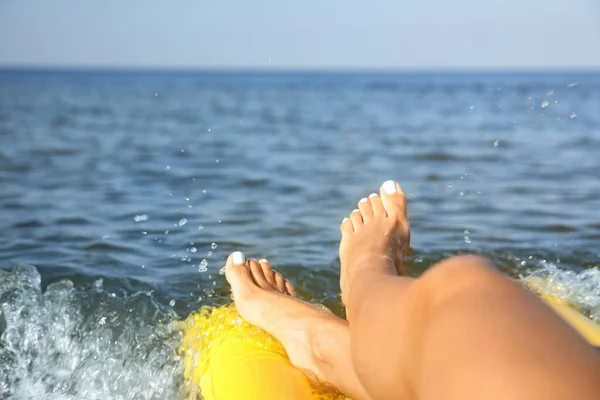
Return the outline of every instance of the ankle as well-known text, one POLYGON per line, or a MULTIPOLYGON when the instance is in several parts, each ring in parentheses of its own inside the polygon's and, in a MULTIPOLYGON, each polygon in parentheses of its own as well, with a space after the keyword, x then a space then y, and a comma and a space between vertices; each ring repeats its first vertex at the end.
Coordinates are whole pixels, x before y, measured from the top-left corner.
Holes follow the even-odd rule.
POLYGON ((326 381, 321 383, 335 384, 333 376, 333 372, 340 367, 335 363, 339 361, 339 353, 346 351, 350 348, 349 335, 341 334, 348 330, 347 322, 336 317, 328 312, 322 312, 324 313, 316 317, 307 332, 307 343, 314 370, 317 376, 326 381))

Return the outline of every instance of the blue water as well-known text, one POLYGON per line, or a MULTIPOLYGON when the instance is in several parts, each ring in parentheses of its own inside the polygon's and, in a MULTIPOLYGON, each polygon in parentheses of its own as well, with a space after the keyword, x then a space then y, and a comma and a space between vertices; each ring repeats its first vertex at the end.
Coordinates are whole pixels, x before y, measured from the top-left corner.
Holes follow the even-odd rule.
POLYGON ((240 249, 250 256, 267 258, 296 284, 302 297, 323 302, 339 314, 338 258, 339 224, 359 200, 388 179, 399 179, 408 195, 413 238, 409 266, 415 275, 445 256, 463 252, 487 254, 508 274, 516 278, 538 274, 551 278, 557 293, 582 307, 592 317, 600 320, 600 213, 600 73, 406 73, 67 71, 18 71, 0 70, 0 270, 0 350, 0 398, 177 398, 181 381, 181 364, 172 354, 179 338, 169 325, 203 304, 222 304, 230 300, 227 287, 219 271, 228 253, 240 249))

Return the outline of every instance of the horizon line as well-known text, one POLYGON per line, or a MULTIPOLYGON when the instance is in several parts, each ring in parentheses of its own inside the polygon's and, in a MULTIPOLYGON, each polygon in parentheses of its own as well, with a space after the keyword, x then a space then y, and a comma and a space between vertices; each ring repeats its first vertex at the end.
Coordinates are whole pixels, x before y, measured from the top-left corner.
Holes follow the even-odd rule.
POLYGON ((127 72, 168 73, 176 72, 185 73, 367 73, 487 73, 600 73, 600 66, 560 66, 550 67, 546 66, 536 67, 513 66, 505 67, 457 66, 434 67, 430 66, 418 67, 345 67, 341 66, 321 67, 280 67, 258 66, 215 66, 193 67, 156 66, 80 65, 36 65, 0 64, 0 72, 127 72))

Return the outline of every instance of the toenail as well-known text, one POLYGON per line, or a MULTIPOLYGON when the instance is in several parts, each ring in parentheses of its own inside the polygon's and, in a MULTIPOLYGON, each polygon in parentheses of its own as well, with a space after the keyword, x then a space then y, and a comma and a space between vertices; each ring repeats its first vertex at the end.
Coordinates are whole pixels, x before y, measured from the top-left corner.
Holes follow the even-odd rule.
POLYGON ((366 198, 361 198, 359 201, 359 203, 365 203, 369 200, 366 198))
POLYGON ((233 253, 232 254, 232 260, 233 264, 244 264, 246 260, 245 254, 243 252, 237 251, 233 253))
POLYGON ((263 258, 258 261, 262 263, 266 263, 269 261, 265 258, 263 258))
POLYGON ((397 193, 398 191, 396 184, 396 182, 392 180, 387 180, 389 181, 384 182, 382 186, 383 186, 383 189, 386 194, 390 194, 397 193))
POLYGON ((355 209, 351 212, 360 212, 360 210, 359 209, 355 209))
POLYGON ((350 219, 346 217, 342 220, 342 223, 346 222, 346 221, 350 219))
POLYGON ((378 197, 378 194, 377 193, 373 193, 368 196, 370 198, 378 197))

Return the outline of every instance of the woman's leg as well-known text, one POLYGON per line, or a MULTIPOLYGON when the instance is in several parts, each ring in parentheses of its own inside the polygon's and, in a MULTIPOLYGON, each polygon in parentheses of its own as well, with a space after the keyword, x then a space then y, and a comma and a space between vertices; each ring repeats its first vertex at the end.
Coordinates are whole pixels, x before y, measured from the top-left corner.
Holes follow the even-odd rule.
POLYGON ((398 276, 402 269, 400 253, 408 246, 409 236, 405 196, 397 182, 385 182, 380 195, 361 200, 358 207, 342 225, 342 240, 340 245, 342 298, 347 308, 354 368, 363 386, 372 399, 567 399, 600 399, 600 357, 580 336, 540 301, 516 283, 498 273, 482 258, 470 256, 455 257, 439 263, 417 279, 398 276))
POLYGON ((247 321, 266 330, 282 343, 293 365, 322 382, 331 384, 355 400, 368 400, 369 398, 357 377, 352 364, 350 348, 350 332, 346 321, 329 312, 296 298, 293 287, 278 273, 273 271, 266 260, 255 261, 246 259, 243 253, 235 252, 228 258, 226 268, 226 277, 232 288, 235 303, 239 313, 247 321))

